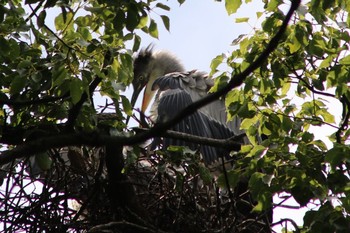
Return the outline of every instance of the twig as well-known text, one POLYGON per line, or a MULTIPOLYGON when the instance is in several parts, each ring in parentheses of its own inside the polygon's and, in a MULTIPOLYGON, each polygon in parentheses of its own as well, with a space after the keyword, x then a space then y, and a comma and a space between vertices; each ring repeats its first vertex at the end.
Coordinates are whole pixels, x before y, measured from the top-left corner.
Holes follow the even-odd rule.
POLYGON ((290 222, 293 226, 295 228, 295 232, 300 233, 300 230, 297 224, 294 220, 288 218, 284 218, 279 221, 271 224, 271 228, 272 227, 276 225, 281 224, 285 222, 290 222))
POLYGON ((169 232, 165 232, 159 229, 151 229, 147 227, 143 226, 133 223, 126 221, 119 221, 117 222, 111 222, 104 224, 98 225, 94 227, 93 227, 87 232, 99 232, 116 227, 121 226, 125 226, 134 228, 136 230, 141 230, 146 232, 155 233, 167 233, 169 232))
POLYGON ((42 99, 24 100, 19 100, 1 99, 0 101, 0 105, 7 105, 13 107, 19 107, 31 105, 46 104, 48 103, 66 99, 68 96, 69 98, 69 93, 67 92, 61 96, 53 97, 52 96, 43 98, 42 99))
POLYGON ((335 134, 336 136, 336 140, 338 144, 342 143, 341 136, 341 132, 347 128, 349 122, 350 116, 350 102, 346 96, 344 95, 343 95, 340 100, 343 105, 343 110, 342 119, 343 117, 341 125, 335 134))

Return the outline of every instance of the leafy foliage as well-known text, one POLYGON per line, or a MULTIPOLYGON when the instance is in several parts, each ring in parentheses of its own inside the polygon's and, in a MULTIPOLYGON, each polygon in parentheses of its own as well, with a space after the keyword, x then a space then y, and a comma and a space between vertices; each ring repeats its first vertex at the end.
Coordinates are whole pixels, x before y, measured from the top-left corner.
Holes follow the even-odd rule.
MULTIPOLYGON (((245 80, 241 88, 230 90, 225 99, 229 117, 239 116, 251 144, 242 146, 241 151, 232 155, 235 165, 233 169, 219 175, 216 182, 221 189, 236 190, 240 187, 241 181, 245 180, 252 197, 249 204, 254 213, 260 213, 258 218, 240 218, 238 206, 248 199, 235 199, 238 205, 231 205, 230 190, 227 195, 207 189, 211 184, 212 178, 209 168, 202 166, 198 153, 182 147, 171 147, 166 150, 146 151, 137 145, 139 133, 127 128, 125 116, 133 116, 129 100, 121 93, 132 80, 132 53, 139 50, 141 38, 138 34, 142 31, 155 38, 159 37, 158 26, 160 21, 167 30, 171 30, 169 17, 163 13, 171 9, 165 4, 154 0, 144 1, 84 1, 28 0, 24 1, 0 1, 0 140, 1 150, 0 161, 1 197, 4 201, 0 205, 2 227, 9 231, 28 230, 34 231, 101 230, 112 229, 125 232, 139 230, 154 232, 159 228, 165 231, 179 231, 181 226, 190 231, 211 232, 220 229, 236 232, 251 228, 251 222, 257 223, 272 209, 280 207, 289 199, 295 199, 300 207, 316 205, 305 213, 303 226, 293 225, 300 232, 346 232, 350 225, 349 154, 349 136, 350 100, 349 81, 350 2, 337 0, 329 1, 312 0, 304 2, 295 13, 276 49, 245 80), (325 127, 331 128, 328 143, 318 138, 318 130, 325 127), (95 105, 96 93, 109 97, 104 107, 95 105), (124 156, 114 150, 113 164, 108 149, 114 146, 119 148, 126 145, 124 156), (335 103, 340 105, 341 120, 329 108, 335 103), (117 178, 116 196, 111 196, 112 177, 117 178), (281 203, 271 204, 272 196, 280 196, 281 203), (105 109, 114 112, 103 118, 105 109), (204 186, 197 190, 197 182, 203 182, 204 186), (255 135, 266 135, 262 142, 255 135), (76 209, 70 203, 80 203, 76 209), (125 42, 130 42, 132 48, 126 47, 125 42), (117 176, 111 175, 111 166, 117 176)), ((239 75, 263 53, 271 39, 278 31, 285 17, 289 1, 278 0, 264 1, 264 12, 256 12, 259 18, 265 17, 259 29, 255 29, 254 34, 239 36, 233 43, 236 49, 227 55, 220 55, 213 59, 210 74, 217 77, 213 92, 220 90, 239 75), (219 72, 220 63, 226 63, 231 72, 219 72)), ((228 15, 238 11, 243 1, 225 0, 228 15)), ((236 23, 247 23, 249 18, 237 18, 236 23)), ((272 226, 288 220, 275 220, 272 226)))

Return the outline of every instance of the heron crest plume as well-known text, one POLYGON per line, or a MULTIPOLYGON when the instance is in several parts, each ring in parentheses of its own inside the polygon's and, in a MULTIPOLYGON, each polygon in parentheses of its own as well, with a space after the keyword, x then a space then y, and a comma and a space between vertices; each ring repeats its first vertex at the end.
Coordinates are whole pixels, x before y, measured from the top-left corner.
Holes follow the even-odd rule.
POLYGON ((163 75, 174 72, 184 72, 185 68, 181 62, 175 55, 168 51, 162 50, 156 51, 153 49, 153 45, 150 45, 146 48, 141 50, 137 56, 134 62, 135 76, 138 77, 138 75, 148 76, 149 80, 153 80, 163 75))

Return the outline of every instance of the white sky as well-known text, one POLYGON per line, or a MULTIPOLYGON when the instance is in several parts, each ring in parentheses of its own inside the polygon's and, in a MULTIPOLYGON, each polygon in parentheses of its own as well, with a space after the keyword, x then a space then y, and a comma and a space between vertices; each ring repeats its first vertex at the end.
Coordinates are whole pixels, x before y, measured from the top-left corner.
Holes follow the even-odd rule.
MULTIPOLYGON (((188 70, 195 69, 201 70, 209 72, 211 60, 216 56, 222 53, 226 53, 232 50, 231 42, 241 34, 247 34, 252 32, 252 27, 245 23, 234 23, 235 17, 247 17, 249 14, 255 16, 255 11, 262 8, 261 1, 253 1, 258 3, 251 3, 247 5, 244 4, 236 15, 229 17, 227 13, 223 2, 216 2, 213 0, 187 0, 183 5, 179 6, 178 2, 174 0, 165 3, 171 7, 171 12, 166 12, 158 9, 155 13, 168 15, 170 19, 170 34, 164 27, 160 21, 158 21, 159 41, 146 35, 142 37, 142 46, 146 46, 151 43, 154 43, 158 49, 165 49, 170 51, 177 55, 183 62, 183 63, 188 70), (250 11, 253 7, 254 11, 250 11)), ((153 18, 159 18, 154 13, 153 18)), ((256 22, 256 19, 251 22, 256 22)))

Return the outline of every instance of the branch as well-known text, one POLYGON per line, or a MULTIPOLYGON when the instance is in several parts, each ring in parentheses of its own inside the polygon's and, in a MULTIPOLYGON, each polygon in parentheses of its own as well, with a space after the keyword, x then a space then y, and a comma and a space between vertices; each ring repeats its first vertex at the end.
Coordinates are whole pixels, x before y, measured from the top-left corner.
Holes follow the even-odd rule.
POLYGON ((96 77, 91 83, 89 86, 89 95, 85 92, 82 94, 80 100, 74 105, 72 107, 69 111, 68 114, 68 119, 66 125, 67 129, 70 130, 72 129, 77 118, 83 105, 88 98, 94 91, 102 80, 102 78, 98 77, 96 77))
POLYGON ((152 229, 148 227, 143 226, 130 222, 124 221, 120 221, 118 222, 111 222, 104 224, 98 225, 94 227, 93 227, 87 232, 103 232, 104 230, 108 230, 114 228, 118 226, 124 227, 128 227, 135 228, 135 230, 142 231, 142 232, 161 233, 167 233, 159 229, 152 229))
POLYGON ((42 98, 43 99, 26 100, 20 101, 22 100, 1 99, 0 101, 0 105, 6 105, 14 107, 19 107, 31 105, 44 104, 57 101, 58 100, 63 100, 69 97, 69 92, 67 92, 61 96, 55 97, 51 97, 53 96, 42 98))
POLYGON ((239 151, 241 147, 241 143, 235 142, 240 140, 247 135, 244 134, 238 135, 231 138, 223 139, 218 139, 203 137, 198 136, 170 130, 167 130, 166 132, 159 136, 170 138, 183 140, 187 142, 197 143, 199 144, 211 146, 215 147, 219 147, 231 150, 239 151))
POLYGON ((234 76, 227 85, 216 92, 210 94, 204 98, 197 101, 191 104, 184 109, 172 119, 168 121, 162 123, 158 123, 147 132, 138 135, 139 142, 141 142, 158 135, 164 132, 172 126, 177 124, 184 118, 192 114, 200 108, 218 99, 222 96, 226 95, 229 91, 241 85, 248 75, 249 75, 263 63, 267 59, 271 52, 277 48, 278 44, 284 33, 292 16, 297 9, 301 1, 302 0, 293 0, 290 9, 287 14, 279 30, 276 35, 272 38, 266 48, 257 59, 246 68, 243 72, 239 74, 234 76))
MULTIPOLYGON (((0 155, 0 165, 2 165, 17 159, 34 155, 40 152, 55 148, 60 148, 68 146, 80 146, 84 145, 100 147, 107 145, 133 145, 140 142, 140 135, 130 136, 132 137, 122 136, 111 136, 96 132, 91 133, 76 133, 60 134, 51 136, 47 136, 31 141, 26 142, 13 149, 1 152, 0 155)), ((216 147, 220 147, 235 150, 240 150, 241 144, 234 141, 243 136, 241 135, 226 139, 212 139, 171 131, 166 131, 162 136, 173 138, 216 147)))
MULTIPOLYGON (((68 130, 70 130, 73 128, 75 121, 77 118, 84 103, 88 98, 90 95, 91 97, 93 93, 99 84, 102 80, 102 78, 97 76, 96 76, 94 80, 90 83, 89 88, 89 96, 85 91, 82 95, 81 98, 78 103, 77 103, 69 110, 68 115, 68 119, 66 125, 68 130)), ((107 50, 106 54, 105 55, 103 64, 102 68, 102 72, 109 64, 111 64, 113 58, 110 50, 107 50)), ((105 75, 108 71, 104 71, 105 75)))
MULTIPOLYGON (((314 88, 315 87, 309 84, 299 75, 297 73, 293 67, 293 72, 295 76, 296 79, 303 83, 306 88, 312 92, 316 94, 317 94, 330 97, 336 97, 335 95, 330 93, 319 91, 314 88)), ((288 64, 286 63, 285 64, 288 68, 288 64)))
POLYGON ((279 221, 271 224, 271 228, 272 227, 276 225, 281 224, 284 222, 290 222, 293 226, 295 228, 295 232, 300 233, 300 230, 297 224, 294 220, 287 218, 283 218, 285 219, 282 219, 279 221))
POLYGON ((344 95, 343 95, 340 100, 343 105, 342 123, 338 130, 335 134, 336 135, 336 139, 337 143, 341 144, 341 132, 347 128, 349 122, 350 114, 350 102, 346 96, 344 95))

